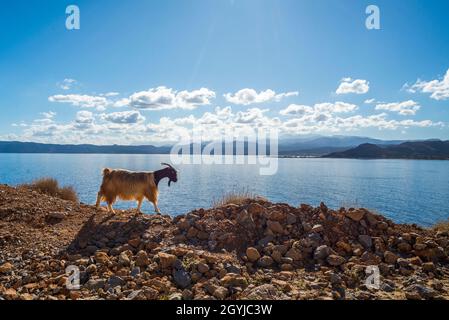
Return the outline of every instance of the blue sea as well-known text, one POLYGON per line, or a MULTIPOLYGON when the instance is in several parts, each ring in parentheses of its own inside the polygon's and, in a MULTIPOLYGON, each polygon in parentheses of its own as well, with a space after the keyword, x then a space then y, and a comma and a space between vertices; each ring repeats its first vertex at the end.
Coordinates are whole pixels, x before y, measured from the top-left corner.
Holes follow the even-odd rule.
MULTIPOLYGON (((159 206, 162 212, 173 216, 186 213, 195 208, 210 207, 215 199, 228 192, 245 190, 265 197, 274 202, 281 202, 296 206, 302 203, 317 205, 322 201, 332 208, 344 206, 364 207, 380 213, 399 223, 414 223, 425 226, 449 219, 449 161, 389 160, 313 159, 279 159, 277 174, 270 176, 260 176, 258 165, 179 165, 179 181, 168 187, 167 180, 163 180, 160 185, 159 206)), ((0 154, 0 183, 14 185, 25 183, 41 177, 54 177, 63 185, 73 185, 83 203, 94 204, 101 181, 102 168, 106 167, 150 171, 161 169, 160 162, 170 162, 169 155, 78 155, 56 154, 0 154)), ((135 202, 119 202, 114 206, 118 208, 135 208, 135 202)), ((146 202, 142 210, 147 213, 153 213, 153 206, 146 202)))

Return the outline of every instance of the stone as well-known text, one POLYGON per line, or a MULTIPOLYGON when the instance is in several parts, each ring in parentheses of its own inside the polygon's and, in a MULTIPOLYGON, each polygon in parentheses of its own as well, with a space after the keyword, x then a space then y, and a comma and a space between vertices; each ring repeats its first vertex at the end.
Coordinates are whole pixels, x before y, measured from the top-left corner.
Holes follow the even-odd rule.
POLYGON ((246 287, 248 284, 247 279, 239 275, 233 273, 229 273, 223 277, 220 281, 223 286, 228 287, 246 287))
POLYGON ((173 273, 173 279, 176 285, 180 288, 184 289, 190 286, 192 279, 188 272, 186 270, 182 269, 178 270, 175 270, 173 273))
POLYGON ((138 252, 136 256, 136 260, 135 262, 137 266, 141 267, 145 267, 149 265, 150 263, 147 252, 142 250, 138 252))
POLYGON ((124 266, 129 266, 130 264, 130 260, 128 256, 125 251, 119 254, 119 258, 118 261, 119 265, 124 266))
POLYGON ((359 235, 358 240, 363 247, 367 249, 370 249, 372 246, 372 238, 368 235, 359 235))
POLYGON ((418 284, 414 284, 405 288, 406 295, 407 299, 415 299, 418 297, 424 299, 430 299, 434 298, 437 294, 434 289, 418 284))
POLYGON ((327 259, 327 262, 332 266, 339 266, 346 262, 346 259, 344 257, 337 255, 329 255, 327 259))
POLYGON ((316 233, 320 233, 324 231, 324 227, 320 224, 316 224, 318 225, 314 225, 311 230, 311 232, 316 233))
POLYGON ((178 258, 174 255, 162 252, 161 251, 158 255, 161 265, 162 268, 165 269, 173 266, 173 265, 177 259, 178 258))
POLYGON ((175 293, 171 294, 168 298, 168 300, 173 301, 178 301, 183 299, 182 294, 183 293, 175 293))
POLYGON ((247 209, 248 213, 252 215, 256 215, 263 214, 265 212, 265 208, 261 205, 257 203, 251 203, 248 207, 247 209))
POLYGON ((91 279, 83 286, 86 288, 90 290, 96 290, 100 289, 104 287, 106 283, 106 280, 104 279, 91 279))
POLYGON ((317 260, 323 260, 327 258, 330 254, 331 253, 331 249, 326 245, 322 245, 317 248, 316 249, 314 253, 314 259, 317 260))
POLYGON ((138 248, 141 242, 141 239, 139 238, 133 238, 135 239, 130 239, 128 242, 129 245, 135 248, 138 248))
POLYGON ((434 263, 432 262, 427 262, 422 264, 422 268, 424 272, 434 272, 436 268, 434 263))
POLYGON ((95 254, 94 258, 96 262, 100 264, 104 264, 108 262, 109 262, 109 258, 108 254, 102 251, 97 251, 95 254))
POLYGON ((214 291, 212 295, 216 298, 220 300, 224 300, 228 296, 229 292, 227 288, 220 286, 218 286, 214 291))
POLYGON ((294 260, 294 261, 298 261, 302 260, 302 256, 301 251, 295 248, 291 248, 286 254, 285 256, 290 258, 294 260))
POLYGON ((134 290, 127 296, 127 300, 144 300, 145 296, 143 290, 134 290))
POLYGON ((261 256, 259 252, 256 248, 252 247, 248 247, 246 251, 246 256, 247 256, 249 261, 254 262, 256 262, 261 256))
POLYGON ((247 294, 246 299, 253 300, 287 300, 288 296, 284 294, 281 290, 277 289, 273 284, 265 284, 258 286, 251 289, 247 294))
POLYGON ((7 273, 11 272, 14 268, 14 265, 10 264, 12 263, 7 262, 1 265, 0 266, 0 273, 7 273))
POLYGON ((268 229, 275 233, 282 234, 283 234, 284 230, 281 224, 277 221, 268 220, 267 223, 267 225, 268 229))
POLYGON ((411 251, 412 249, 411 245, 406 242, 400 242, 397 246, 397 247, 400 252, 407 253, 411 251))
POLYGON ((118 286, 122 286, 126 284, 126 281, 121 278, 121 277, 114 275, 108 279, 108 286, 113 288, 118 286))
POLYGON ((209 271, 210 270, 209 266, 205 263, 200 263, 197 265, 197 269, 200 273, 204 273, 203 274, 209 271))
POLYGON ((259 259, 258 264, 261 267, 268 267, 272 266, 274 262, 272 258, 269 256, 264 256, 259 259))
POLYGON ((351 210, 346 212, 345 215, 352 220, 358 222, 364 218, 365 214, 365 212, 361 210, 351 210))
POLYGON ((392 252, 390 251, 385 251, 384 254, 384 261, 388 264, 395 264, 397 262, 398 258, 398 256, 392 252))

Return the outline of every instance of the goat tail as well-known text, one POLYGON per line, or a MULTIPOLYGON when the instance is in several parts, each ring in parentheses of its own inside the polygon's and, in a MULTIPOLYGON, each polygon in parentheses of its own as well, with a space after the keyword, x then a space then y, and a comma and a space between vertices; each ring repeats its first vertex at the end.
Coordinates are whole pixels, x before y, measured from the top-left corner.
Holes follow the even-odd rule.
POLYGON ((104 168, 103 171, 103 176, 106 176, 110 174, 111 173, 111 169, 107 168, 104 168))

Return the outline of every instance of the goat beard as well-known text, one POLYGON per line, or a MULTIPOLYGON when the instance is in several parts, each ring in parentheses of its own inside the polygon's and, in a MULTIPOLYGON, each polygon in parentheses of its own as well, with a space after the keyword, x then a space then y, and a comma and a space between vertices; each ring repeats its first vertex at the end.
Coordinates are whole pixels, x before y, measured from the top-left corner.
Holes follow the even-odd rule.
POLYGON ((170 188, 171 184, 172 180, 170 179, 169 178, 168 185, 170 188))

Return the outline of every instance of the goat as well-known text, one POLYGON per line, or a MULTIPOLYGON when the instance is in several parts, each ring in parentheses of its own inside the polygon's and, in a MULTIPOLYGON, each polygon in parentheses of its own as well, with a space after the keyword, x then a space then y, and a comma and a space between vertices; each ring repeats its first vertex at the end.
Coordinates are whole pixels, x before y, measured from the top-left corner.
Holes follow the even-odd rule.
POLYGON ((170 186, 171 182, 177 182, 177 171, 170 165, 166 163, 160 163, 167 168, 152 172, 136 172, 120 169, 113 169, 105 168, 103 171, 103 180, 99 191, 97 195, 96 208, 99 209, 101 201, 106 201, 108 206, 108 212, 116 213, 115 212, 112 207, 118 197, 123 200, 136 200, 138 204, 137 211, 141 214, 141 208, 144 198, 153 203, 154 207, 156 213, 160 214, 160 211, 158 207, 158 185, 161 180, 165 178, 169 178, 168 186, 170 186))

